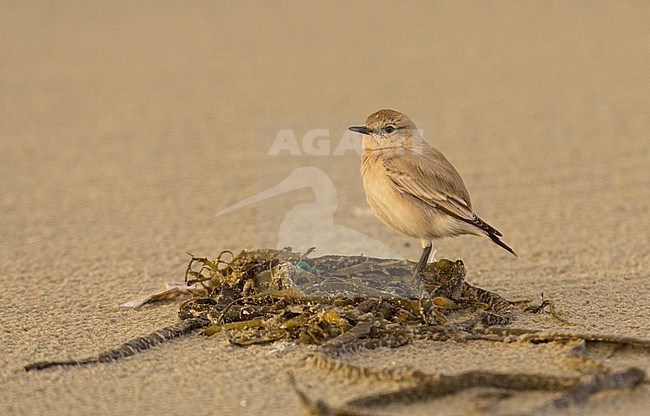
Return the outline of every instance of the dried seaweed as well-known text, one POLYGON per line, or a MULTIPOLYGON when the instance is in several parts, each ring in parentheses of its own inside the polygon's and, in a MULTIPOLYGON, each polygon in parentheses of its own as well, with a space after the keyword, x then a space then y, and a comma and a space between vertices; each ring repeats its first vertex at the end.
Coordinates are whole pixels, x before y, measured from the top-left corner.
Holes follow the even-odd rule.
MULTIPOLYGON (((517 309, 528 302, 511 302, 495 293, 470 285, 465 281, 466 269, 461 261, 441 260, 426 266, 422 274, 421 286, 416 288, 408 285, 414 263, 357 256, 326 256, 315 258, 288 250, 242 251, 236 256, 226 250, 213 260, 193 256, 186 270, 184 288, 189 290, 191 298, 181 303, 179 309, 180 323, 128 342, 117 348, 92 357, 76 360, 38 362, 25 366, 25 370, 39 370, 54 366, 82 365, 117 360, 145 350, 168 340, 200 330, 206 336, 224 332, 231 343, 242 347, 285 340, 318 346, 318 351, 307 358, 306 363, 319 371, 355 380, 388 381, 402 385, 398 390, 355 398, 340 408, 330 406, 322 400, 313 400, 293 381, 296 392, 307 409, 314 414, 361 415, 368 408, 396 402, 410 403, 442 396, 477 387, 504 389, 508 391, 542 390, 560 392, 560 396, 545 405, 547 409, 582 403, 586 398, 603 389, 632 387, 645 380, 645 373, 637 367, 617 372, 584 353, 594 342, 633 346, 650 352, 650 340, 613 336, 527 330, 508 327, 518 310, 524 313, 539 313, 547 309, 554 318, 567 325, 573 324, 559 314, 552 301, 543 299, 540 305, 517 309), (355 366, 344 362, 342 358, 357 351, 383 347, 396 348, 411 343, 413 339, 542 343, 559 342, 567 345, 567 357, 578 370, 588 372, 574 377, 564 377, 533 374, 506 374, 475 371, 454 375, 424 374, 416 370, 376 369, 355 366)), ((144 303, 179 295, 185 291, 162 292, 131 304, 139 306, 144 303)))
POLYGON ((95 363, 108 362, 128 357, 162 343, 187 334, 207 325, 208 321, 201 318, 195 318, 182 321, 180 323, 157 330, 148 335, 131 340, 114 349, 103 352, 96 356, 73 360, 49 361, 42 361, 33 363, 25 366, 25 371, 40 370, 56 366, 76 366, 95 363))
POLYGON ((540 313, 544 311, 548 308, 549 313, 556 319, 566 325, 574 326, 576 324, 568 320, 561 316, 559 312, 556 310, 555 303, 552 301, 547 299, 543 299, 543 293, 542 296, 542 302, 538 305, 533 305, 529 306, 524 309, 525 312, 536 313, 540 313))
POLYGON ((583 377, 566 377, 534 374, 504 373, 472 371, 455 375, 423 374, 418 372, 381 370, 377 371, 325 359, 321 357, 313 362, 317 365, 327 365, 335 367, 337 372, 345 369, 345 375, 360 375, 376 379, 410 383, 394 391, 358 397, 348 401, 341 407, 332 406, 322 400, 312 400, 299 387, 291 374, 290 381, 304 406, 311 414, 324 415, 357 415, 368 414, 358 409, 366 409, 398 403, 408 404, 431 400, 474 388, 494 388, 515 391, 537 391, 561 392, 561 394, 547 403, 529 412, 547 414, 569 406, 581 404, 594 394, 607 389, 622 389, 633 388, 644 381, 645 373, 637 368, 630 368, 623 371, 599 374, 583 377))

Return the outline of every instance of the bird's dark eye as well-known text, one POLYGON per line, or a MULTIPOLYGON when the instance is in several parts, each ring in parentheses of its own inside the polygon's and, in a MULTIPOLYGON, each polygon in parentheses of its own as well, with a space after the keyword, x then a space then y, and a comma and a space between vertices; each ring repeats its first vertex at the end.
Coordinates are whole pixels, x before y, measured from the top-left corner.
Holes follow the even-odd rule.
POLYGON ((387 125, 389 126, 386 126, 384 130, 385 130, 385 132, 390 134, 391 133, 395 131, 397 129, 393 126, 391 125, 387 125))

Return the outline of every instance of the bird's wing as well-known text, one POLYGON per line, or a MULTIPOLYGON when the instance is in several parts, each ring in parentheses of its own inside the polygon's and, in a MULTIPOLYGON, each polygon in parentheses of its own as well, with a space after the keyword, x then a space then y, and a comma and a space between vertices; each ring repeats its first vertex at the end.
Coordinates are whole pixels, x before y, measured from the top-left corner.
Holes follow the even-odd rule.
POLYGON ((470 196, 460 175, 447 159, 436 149, 430 146, 420 147, 415 150, 403 149, 397 149, 391 153, 387 153, 382 156, 383 165, 390 179, 400 191, 413 197, 460 220, 473 225, 492 235, 501 236, 501 233, 483 221, 472 212, 470 196))

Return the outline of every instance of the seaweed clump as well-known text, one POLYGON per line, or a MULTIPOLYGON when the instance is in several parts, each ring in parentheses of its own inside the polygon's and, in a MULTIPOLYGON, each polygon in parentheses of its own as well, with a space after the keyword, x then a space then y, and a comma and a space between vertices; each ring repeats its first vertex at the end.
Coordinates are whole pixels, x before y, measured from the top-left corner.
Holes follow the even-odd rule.
POLYGON ((321 346, 321 351, 333 355, 358 348, 374 348, 380 346, 398 347, 409 343, 415 337, 442 340, 469 335, 479 328, 492 325, 506 325, 513 319, 513 304, 494 293, 470 285, 464 281, 466 270, 462 261, 441 260, 430 264, 423 270, 421 286, 417 288, 409 286, 413 263, 407 261, 379 259, 362 256, 328 256, 308 258, 309 253, 296 253, 290 250, 263 249, 254 251, 243 251, 236 256, 225 250, 215 259, 193 256, 186 269, 184 290, 177 286, 141 300, 125 303, 131 307, 138 307, 145 303, 172 298, 189 291, 193 296, 179 306, 180 322, 132 340, 96 356, 79 359, 35 362, 25 366, 26 371, 39 370, 55 366, 69 366, 108 362, 130 356, 172 339, 200 330, 207 336, 228 330, 231 343, 241 346, 266 343, 283 339, 321 346))
POLYGON ((234 344, 243 346, 288 339, 307 344, 321 345, 351 332, 328 347, 338 344, 343 349, 342 339, 352 338, 366 346, 375 343, 399 346, 409 342, 415 332, 427 332, 424 328, 436 327, 439 337, 455 331, 451 328, 467 330, 477 325, 508 324, 512 318, 512 304, 494 293, 470 285, 464 281, 466 270, 462 261, 441 260, 428 265, 422 275, 422 288, 413 288, 404 283, 411 274, 412 262, 380 259, 358 256, 325 256, 311 259, 302 254, 286 250, 259 250, 242 252, 227 262, 223 260, 224 253, 215 260, 193 257, 187 269, 185 278, 188 285, 200 285, 202 290, 180 306, 179 315, 182 320, 193 318, 207 319, 210 323, 202 332, 208 336, 224 330, 234 330, 229 339, 234 344))
MULTIPOLYGON (((401 385, 397 390, 357 397, 344 403, 342 407, 334 407, 321 400, 313 400, 301 390, 291 373, 290 381, 306 410, 312 414, 345 415, 363 415, 366 409, 398 402, 411 403, 448 395, 476 387, 504 389, 511 392, 536 390, 560 393, 557 397, 532 412, 548 413, 572 405, 581 404, 597 392, 608 389, 628 389, 647 382, 645 371, 634 367, 616 370, 595 359, 589 351, 591 347, 605 344, 647 353, 650 349, 650 340, 611 335, 583 334, 510 328, 517 306, 530 303, 526 301, 511 302, 495 293, 468 284, 465 280, 466 270, 462 261, 442 260, 426 265, 419 288, 409 286, 413 262, 358 256, 328 256, 309 258, 307 253, 268 249, 242 252, 236 256, 225 250, 215 260, 192 256, 185 273, 185 289, 176 287, 128 304, 134 307, 152 301, 171 298, 189 290, 192 296, 179 306, 180 322, 127 342, 116 348, 92 357, 71 360, 35 362, 24 367, 28 371, 57 366, 71 366, 113 361, 136 354, 171 339, 200 331, 209 336, 226 331, 231 344, 243 346, 287 340, 319 347, 304 360, 306 364, 322 372, 362 380, 387 381, 401 385), (358 367, 340 359, 343 354, 382 346, 396 348, 407 344, 415 339, 440 340, 546 343, 555 342, 567 345, 566 358, 581 374, 571 377, 533 374, 474 371, 454 375, 426 374, 418 370, 358 367)), ((542 313, 547 307, 552 316, 564 325, 573 325, 557 311, 552 301, 542 299, 541 305, 524 307, 523 313, 542 313)))

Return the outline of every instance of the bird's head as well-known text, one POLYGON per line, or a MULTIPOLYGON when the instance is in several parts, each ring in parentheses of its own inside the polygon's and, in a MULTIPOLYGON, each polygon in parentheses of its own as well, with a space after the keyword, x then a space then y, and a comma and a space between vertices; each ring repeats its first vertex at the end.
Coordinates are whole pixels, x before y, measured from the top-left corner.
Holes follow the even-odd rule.
POLYGON ((421 143, 422 139, 415 124, 405 115, 394 110, 387 109, 383 109, 374 113, 368 117, 364 126, 357 126, 351 127, 348 129, 361 134, 363 139, 363 146, 364 150, 375 150, 389 148, 403 147, 410 148, 417 144, 421 143))

